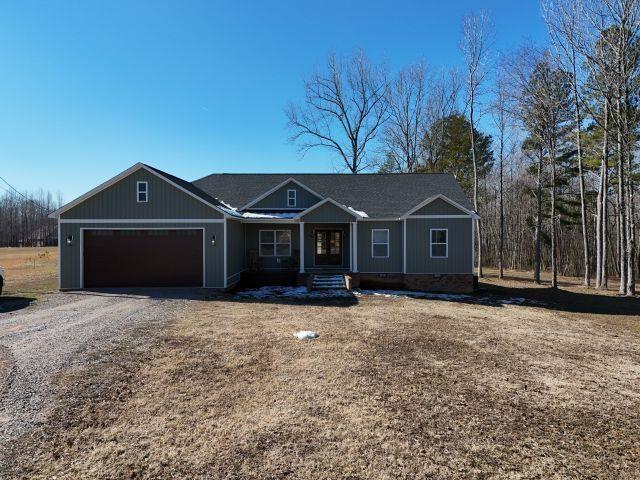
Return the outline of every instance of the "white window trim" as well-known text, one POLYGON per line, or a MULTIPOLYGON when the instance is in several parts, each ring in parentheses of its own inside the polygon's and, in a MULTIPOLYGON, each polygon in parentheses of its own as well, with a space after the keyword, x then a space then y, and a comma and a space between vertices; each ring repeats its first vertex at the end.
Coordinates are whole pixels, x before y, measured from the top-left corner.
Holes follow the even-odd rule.
POLYGON ((288 189, 287 192, 287 207, 296 207, 297 205, 297 190, 293 189, 288 189), (291 200, 293 200, 293 204, 291 204, 291 200), (293 193, 293 196, 291 196, 291 193, 293 193))
POLYGON ((448 228, 431 228, 429 232, 429 250, 430 258, 448 258, 448 243, 449 237, 448 232, 448 228), (432 231, 446 231, 446 242, 444 243, 439 242, 433 243, 432 240, 432 231), (445 245, 445 256, 433 256, 432 246, 435 245, 445 245))
POLYGON ((149 197, 149 189, 148 182, 146 181, 138 181, 136 184, 136 197, 137 203, 148 203, 149 197), (145 200, 140 200, 140 196, 141 192, 145 194, 145 200), (145 186, 145 190, 144 192, 140 190, 140 187, 143 183, 145 186))
POLYGON ((389 258, 390 250, 390 238, 389 229, 371 229, 371 258, 389 258), (374 255, 374 245, 386 245, 387 249, 387 254, 384 256, 379 256, 374 255), (373 237, 374 239, 374 232, 386 232, 387 238, 387 242, 374 242, 373 237))
POLYGON ((268 258, 277 257, 290 257, 292 254, 292 234, 290 229, 266 229, 264 230, 259 230, 258 249, 259 257, 264 257, 268 258), (289 253, 286 255, 277 255, 277 245, 287 245, 284 243, 277 243, 277 233, 282 231, 289 232, 289 253), (274 250, 274 255, 263 255, 261 251, 261 244, 269 245, 273 244, 274 250), (263 232, 273 232, 274 238, 273 242, 262 242, 261 237, 263 232))

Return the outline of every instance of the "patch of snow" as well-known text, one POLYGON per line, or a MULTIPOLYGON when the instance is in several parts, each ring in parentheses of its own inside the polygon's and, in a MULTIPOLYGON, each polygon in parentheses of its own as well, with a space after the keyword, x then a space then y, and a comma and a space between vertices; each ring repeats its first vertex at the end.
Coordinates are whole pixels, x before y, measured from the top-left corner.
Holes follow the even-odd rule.
POLYGON ((288 219, 295 218, 298 213, 296 212, 272 213, 263 213, 245 212, 241 215, 245 218, 252 218, 275 219, 288 219))
POLYGON ((295 332, 294 336, 301 340, 312 340, 318 338, 319 336, 316 332, 310 331, 300 331, 296 333, 295 332))
POLYGON ((383 297, 395 299, 400 298, 411 298, 466 302, 484 305, 545 305, 542 301, 528 300, 522 297, 495 298, 487 297, 477 297, 465 294, 441 293, 422 292, 403 290, 364 290, 356 289, 349 291, 341 289, 331 290, 318 290, 308 291, 306 287, 267 286, 259 288, 242 290, 236 293, 236 298, 255 299, 280 298, 293 299, 310 299, 349 298, 365 296, 383 297))
POLYGON ((349 210, 364 218, 368 218, 368 215, 363 211, 359 211, 355 209, 352 207, 347 207, 348 209, 349 210))

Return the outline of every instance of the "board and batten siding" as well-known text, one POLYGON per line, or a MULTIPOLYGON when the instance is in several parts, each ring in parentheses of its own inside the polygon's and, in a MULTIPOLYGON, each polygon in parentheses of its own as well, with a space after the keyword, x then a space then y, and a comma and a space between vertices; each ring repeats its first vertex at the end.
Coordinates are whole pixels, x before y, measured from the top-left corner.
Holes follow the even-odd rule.
POLYGON ((125 223, 59 223, 61 243, 59 247, 60 261, 60 289, 81 289, 81 229, 137 229, 141 228, 148 229, 172 229, 177 228, 184 229, 193 228, 204 229, 205 281, 205 288, 224 288, 224 223, 198 223, 143 223, 139 224, 125 223), (68 246, 66 239, 69 235, 73 236, 72 246, 68 246), (214 234, 216 238, 216 246, 211 245, 210 240, 214 234))
POLYGON ((245 240, 245 226, 239 221, 227 219, 227 285, 228 287, 240 281, 240 273, 246 269, 245 240))
POLYGON ((271 193, 250 207, 250 209, 278 209, 295 208, 306 209, 317 203, 322 199, 294 182, 290 182, 271 193), (296 207, 288 207, 288 190, 296 190, 296 207))
POLYGON ((466 212, 459 209, 453 205, 440 198, 438 198, 412 213, 412 215, 466 215, 466 212))
POLYGON ((403 267, 403 225, 401 221, 367 221, 357 223, 358 231, 357 237, 358 249, 358 271, 362 273, 402 273, 403 267), (389 229, 389 258, 373 258, 371 245, 372 235, 371 231, 375 229, 389 229))
POLYGON ((353 222, 356 220, 356 216, 350 213, 330 202, 327 202, 322 205, 314 209, 302 217, 301 221, 305 222, 326 223, 344 223, 353 222))
POLYGON ((286 270, 297 270, 299 263, 299 224, 281 223, 264 224, 262 223, 244 223, 245 231, 245 257, 248 261, 250 251, 254 249, 259 256, 259 230, 287 230, 291 232, 291 256, 280 256, 258 257, 263 269, 271 271, 286 270))
POLYGON ((406 221, 406 231, 407 239, 406 243, 407 273, 448 274, 473 274, 472 259, 472 224, 475 220, 471 217, 463 218, 427 218, 413 219, 409 217, 406 221), (448 229, 448 258, 431 258, 430 249, 430 229, 448 229))
POLYGON ((315 270, 348 269, 350 265, 350 256, 351 252, 350 245, 350 227, 348 223, 304 223, 305 246, 305 270, 312 272, 315 270), (315 230, 338 230, 342 231, 342 257, 340 265, 315 266, 315 230))
POLYGON ((62 214, 60 219, 220 219, 224 217, 221 213, 154 174, 141 168, 82 202, 62 214), (148 182, 148 202, 137 202, 137 183, 140 181, 148 182))

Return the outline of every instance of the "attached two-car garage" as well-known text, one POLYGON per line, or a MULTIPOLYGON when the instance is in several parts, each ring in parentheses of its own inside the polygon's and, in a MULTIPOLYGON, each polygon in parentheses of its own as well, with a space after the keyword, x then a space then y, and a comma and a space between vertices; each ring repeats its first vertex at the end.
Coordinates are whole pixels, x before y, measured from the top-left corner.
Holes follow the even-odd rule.
POLYGON ((83 284, 85 288, 106 287, 164 287, 168 286, 195 287, 203 287, 203 229, 82 229, 83 284))

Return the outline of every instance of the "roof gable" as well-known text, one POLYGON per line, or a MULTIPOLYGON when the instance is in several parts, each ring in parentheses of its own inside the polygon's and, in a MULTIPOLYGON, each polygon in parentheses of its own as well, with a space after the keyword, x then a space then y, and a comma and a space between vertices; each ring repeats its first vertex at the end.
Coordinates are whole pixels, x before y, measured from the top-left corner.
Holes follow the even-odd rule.
POLYGON ((63 206, 49 215, 50 218, 58 218, 64 213, 85 202, 121 181, 141 170, 142 170, 157 178, 161 179, 192 198, 212 209, 225 216, 238 216, 233 210, 228 209, 222 204, 205 192, 202 191, 192 184, 183 180, 154 168, 141 163, 137 163, 128 169, 115 176, 81 196, 63 206))
POLYGON ((351 222, 364 217, 361 214, 342 205, 330 198, 326 198, 326 199, 307 209, 302 212, 297 216, 301 221, 310 222, 327 222, 331 223, 340 222, 351 222))
POLYGON ((285 209, 290 208, 287 204, 287 190, 294 189, 298 192, 302 192, 304 196, 303 200, 305 200, 301 206, 296 208, 306 208, 321 200, 323 196, 317 193, 299 181, 294 178, 288 178, 266 191, 262 193, 240 208, 241 210, 261 208, 278 209, 285 209))

